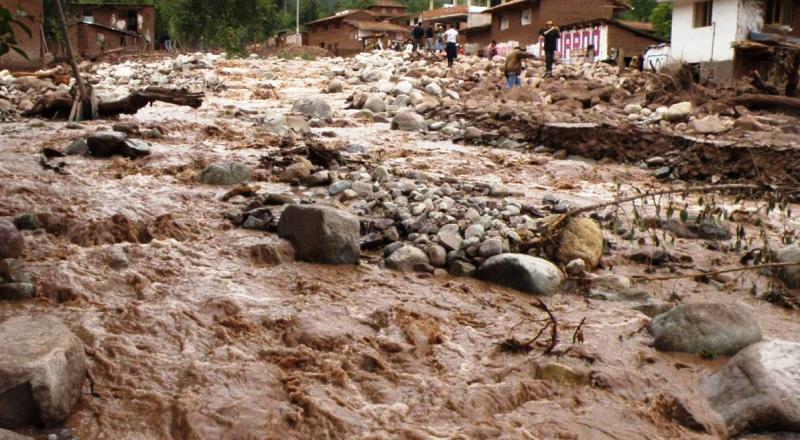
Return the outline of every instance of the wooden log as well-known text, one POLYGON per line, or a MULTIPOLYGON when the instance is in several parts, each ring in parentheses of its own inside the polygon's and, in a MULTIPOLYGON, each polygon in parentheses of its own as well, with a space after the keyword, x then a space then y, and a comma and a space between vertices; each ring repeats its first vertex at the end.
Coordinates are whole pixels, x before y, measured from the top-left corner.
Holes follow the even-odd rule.
MULTIPOLYGON (((146 106, 157 101, 194 108, 199 108, 203 103, 204 93, 191 93, 185 90, 178 90, 159 87, 149 87, 145 89, 134 91, 128 96, 120 100, 107 102, 97 102, 96 114, 103 119, 113 117, 123 114, 134 114, 146 106)), ((70 93, 53 93, 46 95, 38 101, 32 109, 23 115, 27 117, 40 116, 48 118, 66 118, 70 115, 74 98, 70 93)), ((81 108, 84 114, 89 114, 93 113, 91 99, 87 97, 82 102, 81 108)))
POLYGON ((774 95, 760 94, 743 94, 732 98, 728 102, 732 105, 743 105, 749 108, 763 109, 785 111, 800 113, 800 98, 774 95))

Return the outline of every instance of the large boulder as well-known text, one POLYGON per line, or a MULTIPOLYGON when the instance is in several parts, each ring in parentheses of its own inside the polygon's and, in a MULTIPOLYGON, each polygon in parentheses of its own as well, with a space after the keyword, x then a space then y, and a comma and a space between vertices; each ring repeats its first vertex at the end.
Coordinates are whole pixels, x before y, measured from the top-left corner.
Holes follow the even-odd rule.
POLYGON ((555 294, 564 278, 563 274, 559 268, 547 260, 523 254, 512 254, 508 253, 491 257, 482 264, 477 273, 478 278, 532 294, 547 295, 555 294))
POLYGON ((278 233, 280 237, 288 240, 294 245, 296 257, 301 260, 312 262, 328 264, 358 264, 360 256, 360 225, 358 219, 350 214, 327 206, 304 205, 294 204, 288 206, 283 213, 278 224, 278 233))
POLYGON ((757 343, 742 350, 729 360, 726 365, 703 381, 702 388, 712 406, 723 418, 728 428, 729 435, 734 436, 747 431, 800 431, 800 398, 798 394, 800 387, 800 343, 777 340, 757 343))
POLYGON ((150 154, 149 146, 145 142, 131 139, 127 139, 126 133, 115 131, 103 131, 95 133, 88 137, 86 141, 89 153, 93 156, 98 157, 109 157, 119 155, 133 159, 146 156, 150 154))
POLYGON ((429 259, 425 252, 414 246, 408 245, 404 245, 390 254, 385 260, 387 268, 403 272, 410 272, 414 270, 415 266, 429 264, 429 259))
POLYGON ((329 104, 320 98, 308 99, 303 98, 296 101, 292 107, 291 111, 295 113, 300 113, 307 116, 323 119, 330 117, 332 114, 332 110, 329 104))
POLYGON ((86 376, 86 360, 82 342, 57 318, 45 315, 36 317, 26 316, 17 316, 0 323, 0 344, 3 354, 0 358, 0 427, 10 428, 32 424, 50 426, 60 423, 69 415, 80 396, 83 383, 86 376))
POLYGON ((590 270, 595 268, 599 264, 603 249, 603 235, 600 226, 592 219, 580 217, 574 217, 567 222, 561 232, 560 237, 559 246, 556 252, 556 257, 559 262, 566 264, 575 259, 582 259, 590 270))
POLYGON ((219 162, 210 165, 201 171, 197 178, 198 182, 205 184, 216 185, 229 185, 243 183, 249 180, 251 176, 251 171, 249 167, 245 165, 237 163, 219 162))
POLYGON ((391 129, 406 131, 414 131, 427 130, 428 125, 423 116, 411 111, 401 111, 395 115, 391 123, 391 129))
POLYGON ((23 235, 11 221, 0 219, 0 259, 11 258, 17 258, 21 256, 25 248, 23 235))
POLYGON ((666 351, 730 356, 761 339, 761 331, 754 313, 749 306, 739 303, 692 303, 680 305, 663 314, 656 316, 651 322, 647 330, 653 335, 656 349, 666 351))
POLYGON ((778 263, 798 263, 798 265, 785 266, 776 268, 776 275, 788 288, 795 289, 800 288, 800 247, 796 243, 780 249, 774 253, 774 261, 778 263))

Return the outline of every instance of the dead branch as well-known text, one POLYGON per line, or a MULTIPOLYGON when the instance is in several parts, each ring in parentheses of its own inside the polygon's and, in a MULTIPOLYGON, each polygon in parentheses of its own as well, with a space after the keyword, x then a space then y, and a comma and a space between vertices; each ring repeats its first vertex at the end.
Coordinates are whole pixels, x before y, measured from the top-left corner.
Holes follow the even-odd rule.
POLYGON ((778 95, 780 94, 779 90, 775 87, 771 85, 766 83, 761 77, 758 71, 753 71, 751 75, 752 79, 751 81, 752 85, 758 89, 763 91, 771 95, 778 95))
POLYGON ((749 108, 776 110, 782 110, 794 112, 800 112, 800 98, 785 96, 776 96, 765 94, 743 94, 727 100, 730 105, 743 105, 749 108))
POLYGON ((573 335, 572 342, 573 345, 577 343, 578 342, 583 343, 584 341, 583 330, 583 325, 584 325, 586 321, 586 317, 584 317, 580 322, 573 335))
POLYGON ((537 304, 534 304, 534 306, 547 313, 550 320, 551 328, 551 338, 550 342, 548 346, 544 352, 544 354, 551 354, 554 350, 558 343, 558 324, 557 320, 548 307, 545 303, 540 300, 537 300, 537 304))
POLYGON ((658 277, 634 276, 631 278, 641 281, 663 281, 681 279, 695 278, 728 273, 745 271, 754 269, 769 268, 793 266, 800 266, 800 263, 794 262, 787 262, 783 263, 768 263, 756 265, 739 267, 707 272, 699 272, 692 274, 688 274, 668 276, 658 277))
MULTIPOLYGON (((121 114, 135 114, 142 108, 157 101, 194 108, 199 108, 203 103, 204 93, 192 93, 185 90, 170 89, 159 87, 149 87, 145 89, 134 91, 127 97, 117 101, 101 102, 97 104, 98 115, 105 118, 117 116, 121 114)), ((65 92, 45 95, 32 109, 23 115, 27 117, 40 116, 49 118, 66 117, 70 114, 74 99, 71 94, 65 92)), ((91 101, 88 97, 82 101, 84 114, 91 114, 91 101)))

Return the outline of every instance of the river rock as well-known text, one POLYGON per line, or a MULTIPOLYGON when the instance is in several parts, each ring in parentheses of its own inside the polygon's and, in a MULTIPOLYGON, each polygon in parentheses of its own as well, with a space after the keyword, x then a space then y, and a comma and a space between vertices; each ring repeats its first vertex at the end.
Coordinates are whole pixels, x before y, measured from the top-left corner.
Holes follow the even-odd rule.
POLYGON ((374 113, 380 113, 386 111, 386 104, 382 98, 376 94, 372 94, 367 97, 366 101, 363 106, 363 108, 371 111, 374 113))
POLYGON ((319 206, 294 204, 288 206, 283 213, 278 224, 278 233, 280 237, 288 240, 294 245, 296 257, 301 260, 326 264, 358 264, 360 256, 360 227, 358 219, 350 214, 327 206, 319 206))
POLYGON ((476 127, 467 127, 464 131, 462 136, 464 140, 470 141, 473 140, 480 140, 483 136, 483 131, 476 127))
POLYGON ((602 254, 604 241, 602 231, 599 225, 592 219, 580 217, 572 217, 564 227, 561 233, 560 238, 559 246, 556 252, 556 257, 559 262, 566 264, 575 259, 582 259, 590 270, 594 269, 599 264, 602 254))
POLYGON ((456 224, 448 224, 441 227, 436 236, 439 243, 440 243, 448 250, 456 250, 460 249, 462 241, 463 240, 459 230, 459 226, 456 224))
POLYGON ((715 134, 724 131, 728 128, 720 118, 715 116, 708 116, 704 118, 694 120, 688 125, 691 129, 700 134, 715 134))
POLYGON ((298 182, 310 176, 315 166, 311 162, 304 158, 301 157, 296 159, 296 161, 283 170, 279 177, 279 181, 289 183, 298 182))
POLYGON ((396 114, 392 120, 391 125, 391 129, 395 130, 412 131, 427 130, 427 124, 423 116, 410 111, 401 111, 396 114))
POLYGON ((692 111, 692 103, 687 101, 677 103, 669 107, 666 111, 664 115, 664 119, 671 121, 678 121, 687 119, 691 115, 692 111))
POLYGON ((294 113, 299 113, 309 117, 314 117, 322 119, 325 119, 332 116, 332 110, 329 104, 325 101, 319 98, 310 99, 304 98, 295 101, 291 110, 294 113))
POLYGON ((786 266, 776 268, 776 274, 779 280, 785 284, 787 288, 794 289, 800 288, 800 246, 795 243, 778 250, 774 253, 774 261, 777 263, 798 263, 798 266, 786 266))
POLYGON ((446 266, 446 262, 447 252, 443 246, 434 243, 427 245, 426 252, 431 265, 435 267, 442 267, 446 266))
POLYGON ((396 96, 399 95, 409 95, 414 88, 413 84, 407 81, 400 81, 393 88, 391 93, 396 96))
POLYGON ((655 317, 647 328, 653 336, 656 349, 666 351, 730 356, 761 339, 761 331, 754 313, 750 307, 741 303, 692 303, 678 305, 666 313, 655 317))
POLYGON ((0 426, 8 428, 24 425, 40 425, 51 426, 62 422, 70 413, 81 394, 82 385, 86 376, 86 360, 82 342, 56 317, 44 315, 33 317, 27 315, 10 318, 0 324, 0 345, 3 349, 3 354, 0 358, 0 426))
POLYGON ((461 277, 469 277, 473 276, 476 272, 476 267, 468 262, 461 260, 457 260, 451 263, 448 271, 452 276, 461 277))
POLYGON ((430 94, 436 96, 441 96, 443 92, 442 88, 436 83, 432 82, 425 86, 425 91, 430 94))
POLYGON ((547 260, 523 254, 514 254, 508 253, 491 257, 482 264, 477 273, 478 278, 532 294, 549 295, 556 293, 564 277, 560 269, 547 260))
POLYGON ((409 272, 413 271, 415 266, 419 265, 428 264, 429 260, 425 252, 414 246, 408 245, 404 245, 390 254, 388 258, 385 260, 387 268, 403 272, 409 272))
POLYGON ((781 431, 800 432, 800 399, 797 394, 800 389, 800 343, 776 340, 756 343, 742 350, 730 359, 726 365, 703 381, 702 388, 712 406, 724 420, 732 437, 747 431, 781 431))
POLYGON ((89 149, 88 144, 86 139, 80 138, 71 143, 64 152, 67 155, 85 155, 89 154, 89 149))
POLYGON ((343 91, 343 84, 341 81, 337 80, 333 80, 327 85, 326 90, 327 93, 339 93, 343 91))
POLYGON ((88 137, 87 142, 88 148, 91 155, 97 157, 108 157, 121 154, 125 147, 125 143, 127 139, 127 135, 123 132, 109 131, 104 131, 95 133, 88 137))
POLYGON ((21 256, 25 248, 24 238, 22 234, 11 221, 0 219, 0 259, 13 258, 17 258, 21 256))
POLYGON ((245 165, 237 163, 222 162, 218 162, 210 165, 201 171, 197 178, 198 182, 205 184, 216 185, 229 185, 243 183, 249 180, 251 176, 251 171, 249 167, 245 165))
POLYGON ((480 257, 487 258, 497 255, 501 254, 503 251, 503 240, 498 237, 489 238, 480 244, 478 254, 480 257))

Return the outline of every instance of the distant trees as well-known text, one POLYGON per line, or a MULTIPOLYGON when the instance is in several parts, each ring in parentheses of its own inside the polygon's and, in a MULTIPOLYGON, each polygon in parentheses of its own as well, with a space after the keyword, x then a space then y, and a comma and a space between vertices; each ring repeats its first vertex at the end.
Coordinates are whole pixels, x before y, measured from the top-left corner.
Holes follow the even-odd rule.
POLYGON ((5 55, 11 51, 15 52, 26 59, 29 59, 27 54, 20 48, 17 39, 17 32, 21 31, 31 36, 31 30, 23 23, 16 18, 13 12, 0 6, 0 56, 5 55))
POLYGON ((672 5, 669 3, 659 3, 652 11, 648 20, 652 23, 657 34, 669 39, 671 35, 672 17, 672 5))

